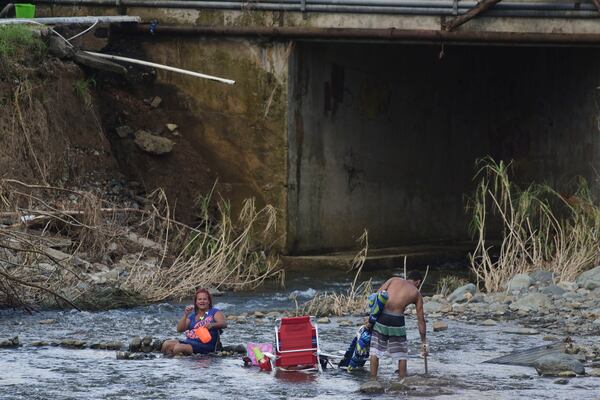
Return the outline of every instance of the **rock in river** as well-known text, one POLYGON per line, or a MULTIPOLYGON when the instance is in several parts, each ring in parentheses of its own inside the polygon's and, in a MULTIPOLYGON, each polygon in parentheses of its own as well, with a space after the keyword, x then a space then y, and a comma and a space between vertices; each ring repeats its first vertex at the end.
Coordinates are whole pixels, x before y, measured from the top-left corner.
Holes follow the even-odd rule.
POLYGON ((524 290, 528 289, 532 282, 531 277, 527 274, 517 274, 509 281, 507 287, 509 292, 516 291, 524 290))
POLYGON ((578 374, 584 374, 585 370, 583 364, 572 355, 561 353, 554 353, 542 357, 535 361, 534 366, 539 374, 545 376, 560 376, 561 372, 569 371, 578 374))
POLYGON ((448 302, 453 303, 465 301, 467 300, 465 296, 469 293, 471 298, 476 293, 477 289, 475 285, 471 283, 460 287, 456 289, 453 293, 448 296, 448 302))
POLYGON ((374 394, 379 394, 384 392, 384 387, 379 381, 375 380, 371 380, 361 385, 359 390, 363 393, 374 394))
POLYGON ((448 329, 448 326, 445 322, 441 321, 435 321, 432 325, 433 331, 436 332, 440 331, 444 331, 448 329))
POLYGON ((20 345, 19 337, 17 336, 14 337, 10 339, 2 340, 0 342, 0 348, 6 348, 19 347, 20 345))
POLYGON ((582 273, 576 280, 576 282, 579 286, 589 290, 593 290, 600 287, 600 266, 599 266, 592 269, 582 273))

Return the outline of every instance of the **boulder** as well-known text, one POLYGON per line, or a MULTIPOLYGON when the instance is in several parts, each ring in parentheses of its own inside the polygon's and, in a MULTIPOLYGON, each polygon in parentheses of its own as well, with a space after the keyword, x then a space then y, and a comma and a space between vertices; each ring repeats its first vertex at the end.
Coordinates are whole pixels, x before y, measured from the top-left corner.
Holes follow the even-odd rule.
POLYGON ((359 389, 361 393, 372 394, 380 394, 384 392, 384 387, 379 381, 375 380, 371 380, 361 385, 359 389))
POLYGON ((554 285, 551 285, 541 289, 541 293, 554 296, 562 296, 566 291, 566 290, 558 286, 554 285))
POLYGON ((567 291, 575 291, 579 287, 577 283, 575 282, 569 282, 565 281, 563 282, 559 282, 557 285, 567 291))
POLYGON ((116 358, 119 360, 137 360, 152 359, 156 357, 156 356, 152 354, 138 353, 132 353, 125 351, 118 351, 116 354, 116 358))
POLYGON ((511 292, 516 291, 527 290, 532 283, 531 277, 527 274, 517 274, 508 282, 507 287, 508 291, 511 292))
POLYGON ((589 290, 593 290, 600 287, 600 265, 579 275, 579 277, 575 280, 579 287, 582 287, 589 290))
POLYGON ((573 372, 576 374, 584 374, 585 370, 583 364, 572 355, 561 353, 554 353, 542 357, 535 361, 534 366, 539 375, 548 376, 558 376, 562 372, 568 371, 573 372))
POLYGON ((546 294, 540 293, 532 293, 523 297, 510 305, 510 309, 517 311, 521 310, 526 311, 532 311, 537 312, 542 308, 549 307, 552 303, 550 299, 546 294))
POLYGON ((240 344, 236 344, 238 345, 227 345, 223 346, 222 350, 230 352, 235 353, 245 354, 246 352, 247 351, 245 346, 240 344))
POLYGON ((142 339, 139 337, 133 337, 129 344, 129 351, 132 352, 136 352, 140 351, 142 343, 142 339))
POLYGON ((531 284, 542 286, 549 285, 553 284, 554 280, 553 278, 553 274, 551 271, 537 270, 535 271, 534 271, 529 275, 531 279, 531 284))
POLYGON ((54 319, 43 319, 45 320, 41 320, 37 323, 44 325, 48 325, 56 323, 56 320, 54 319))
POLYGON ((448 297, 448 302, 453 303, 465 301, 467 300, 466 295, 468 292, 470 295, 469 299, 477 293, 477 288, 474 284, 470 283, 460 287, 453 291, 448 297))
POLYGON ((402 381, 393 381, 390 383, 389 390, 391 392, 404 392, 414 390, 417 388, 407 385, 404 380, 400 380, 402 381))
POLYGON ((317 320, 317 323, 322 324, 327 324, 331 322, 329 318, 327 317, 322 317, 317 320))
POLYGON ((174 145, 173 141, 167 138, 162 137, 153 135, 145 130, 140 130, 135 133, 135 138, 134 142, 140 149, 151 154, 157 155, 161 155, 169 153, 172 151, 174 145))
POLYGON ((445 322, 441 321, 435 321, 432 325, 433 331, 436 332, 440 331, 444 331, 448 329, 448 326, 445 322))
POLYGON ((424 312, 427 313, 435 313, 440 312, 445 305, 441 303, 435 301, 431 301, 424 304, 424 312))
POLYGON ((78 348, 80 349, 86 347, 87 343, 84 341, 76 339, 64 339, 59 342, 59 346, 69 348, 78 348))
POLYGON ((114 341, 110 342, 107 342, 95 343, 90 346, 90 348, 94 349, 109 350, 121 350, 122 346, 123 346, 122 342, 118 341, 114 341))
POLYGON ((141 351, 145 353, 149 353, 153 351, 153 337, 151 336, 146 336, 142 338, 141 343, 141 351))
POLYGON ((17 336, 14 337, 9 339, 4 340, 0 340, 0 348, 12 348, 19 347, 20 345, 19 337, 17 336))

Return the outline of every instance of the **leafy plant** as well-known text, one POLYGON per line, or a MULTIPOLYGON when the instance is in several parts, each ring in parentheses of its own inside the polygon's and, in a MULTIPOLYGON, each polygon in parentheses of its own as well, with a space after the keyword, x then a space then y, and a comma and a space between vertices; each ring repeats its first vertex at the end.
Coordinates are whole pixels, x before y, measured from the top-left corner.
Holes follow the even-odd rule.
POLYGON ((96 80, 89 78, 91 79, 79 79, 73 84, 76 95, 82 100, 84 105, 86 109, 90 109, 92 105, 92 99, 91 88, 96 87, 96 80))

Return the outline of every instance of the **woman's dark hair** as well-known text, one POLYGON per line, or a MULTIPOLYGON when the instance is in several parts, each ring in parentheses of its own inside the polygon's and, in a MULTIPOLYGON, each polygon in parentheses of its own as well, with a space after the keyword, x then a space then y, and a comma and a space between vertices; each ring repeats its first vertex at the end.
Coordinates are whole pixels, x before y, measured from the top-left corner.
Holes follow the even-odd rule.
POLYGON ((194 298, 194 309, 197 314, 198 311, 196 303, 198 294, 203 293, 207 295, 208 296, 209 304, 209 309, 212 308, 213 301, 212 303, 212 297, 210 293, 207 289, 201 288, 196 291, 194 298))

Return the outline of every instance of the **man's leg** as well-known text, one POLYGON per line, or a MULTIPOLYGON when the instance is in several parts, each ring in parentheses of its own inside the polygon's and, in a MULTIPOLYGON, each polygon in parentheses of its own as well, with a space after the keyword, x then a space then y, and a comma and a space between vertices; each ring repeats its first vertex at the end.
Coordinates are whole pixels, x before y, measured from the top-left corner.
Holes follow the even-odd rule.
POLYGON ((371 377, 376 380, 378 373, 379 360, 377 356, 373 355, 371 355, 370 358, 370 369, 371 377))
POLYGON ((406 377, 407 373, 407 360, 399 360, 398 363, 398 372, 400 379, 402 379, 406 377))

